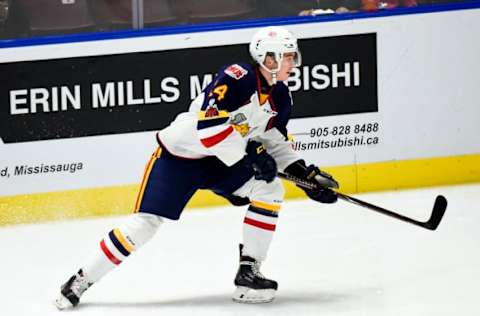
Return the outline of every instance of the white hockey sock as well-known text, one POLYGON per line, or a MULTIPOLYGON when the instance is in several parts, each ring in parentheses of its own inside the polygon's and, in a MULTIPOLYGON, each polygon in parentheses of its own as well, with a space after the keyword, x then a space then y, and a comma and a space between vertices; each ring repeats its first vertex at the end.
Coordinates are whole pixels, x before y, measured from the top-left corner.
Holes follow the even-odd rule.
POLYGON ((269 204, 257 201, 252 201, 246 213, 243 226, 243 255, 249 256, 261 262, 266 258, 269 247, 272 240, 278 218, 278 212, 281 206, 277 204, 269 204))
POLYGON ((110 231, 101 241, 99 246, 91 259, 82 269, 89 281, 93 283, 99 280, 110 271, 126 259, 131 253, 139 248, 149 240, 150 240, 163 222, 162 218, 156 215, 145 213, 135 213, 128 217, 124 223, 110 231))

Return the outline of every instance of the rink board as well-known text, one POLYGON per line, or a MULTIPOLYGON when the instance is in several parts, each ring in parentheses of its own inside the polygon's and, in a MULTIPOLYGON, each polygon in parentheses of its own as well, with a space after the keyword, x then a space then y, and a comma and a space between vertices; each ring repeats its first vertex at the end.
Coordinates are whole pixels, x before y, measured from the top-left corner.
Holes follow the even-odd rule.
MULTIPOLYGON (((463 156, 405 161, 375 163, 352 166, 333 167, 324 169, 335 175, 341 184, 341 192, 346 193, 352 193, 434 186, 461 183, 478 182, 480 178, 480 155, 467 155, 463 156)), ((116 187, 85 189, 58 192, 22 195, 0 198, 0 225, 72 219, 73 218, 128 214, 132 211, 139 185, 126 185, 116 187)), ((187 205, 187 209, 217 205, 228 205, 227 201, 208 191, 200 190, 187 205)), ((304 193, 289 182, 284 181, 287 199, 305 197, 304 193)))
MULTIPOLYGON (((186 109, 190 100, 214 77, 212 72, 224 63, 246 59, 246 45, 255 29, 244 26, 236 29, 160 35, 150 34, 141 37, 6 48, 0 49, 0 102, 0 224, 7 224, 76 217, 127 213, 131 210, 146 161, 156 146, 154 132, 163 127, 178 113, 186 109)), ((287 27, 299 36, 305 62, 290 79, 295 105, 289 128, 294 137, 293 147, 309 162, 316 163, 336 175, 346 193, 350 193, 480 181, 480 110, 477 97, 480 48, 480 41, 470 30, 480 28, 480 8, 334 21, 309 20, 289 21, 287 27)), ((204 192, 195 197, 190 205, 207 206, 225 202, 204 192)), ((287 185, 287 197, 300 197, 303 193, 287 185)))

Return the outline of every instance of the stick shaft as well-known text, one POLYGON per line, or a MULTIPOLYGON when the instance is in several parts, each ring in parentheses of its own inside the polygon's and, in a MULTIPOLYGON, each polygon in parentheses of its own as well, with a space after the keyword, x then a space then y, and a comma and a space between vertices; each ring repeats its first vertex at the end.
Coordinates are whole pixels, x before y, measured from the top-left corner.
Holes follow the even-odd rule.
MULTIPOLYGON (((438 226, 445 212, 447 204, 447 200, 442 196, 437 196, 430 218, 427 222, 422 222, 408 217, 395 212, 361 200, 339 192, 335 192, 339 198, 347 202, 363 207, 399 220, 405 222, 431 230, 435 230, 438 226)), ((318 185, 316 183, 301 179, 297 177, 282 173, 278 173, 278 176, 283 179, 290 181, 305 189, 318 189, 318 185)))

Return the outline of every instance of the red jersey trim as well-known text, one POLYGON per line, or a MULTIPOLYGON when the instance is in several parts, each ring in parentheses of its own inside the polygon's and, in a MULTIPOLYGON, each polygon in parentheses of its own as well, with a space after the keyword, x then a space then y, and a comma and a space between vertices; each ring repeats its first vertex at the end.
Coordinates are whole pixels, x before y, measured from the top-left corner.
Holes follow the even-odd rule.
POLYGON ((200 140, 203 145, 208 148, 214 146, 222 141, 228 137, 234 130, 232 126, 229 126, 228 128, 221 132, 217 134, 210 137, 205 138, 200 140))

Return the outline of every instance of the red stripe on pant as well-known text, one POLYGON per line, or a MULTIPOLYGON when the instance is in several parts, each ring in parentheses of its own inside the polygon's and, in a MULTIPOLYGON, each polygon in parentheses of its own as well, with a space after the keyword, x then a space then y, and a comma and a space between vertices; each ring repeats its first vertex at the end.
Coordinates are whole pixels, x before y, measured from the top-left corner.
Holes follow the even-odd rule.
POLYGON ((109 260, 116 265, 119 265, 122 261, 116 258, 109 250, 106 246, 106 245, 103 239, 101 240, 100 246, 102 250, 109 260))
POLYGON ((246 217, 245 216, 244 223, 246 224, 254 226, 262 229, 271 231, 275 231, 276 225, 262 222, 246 217))

